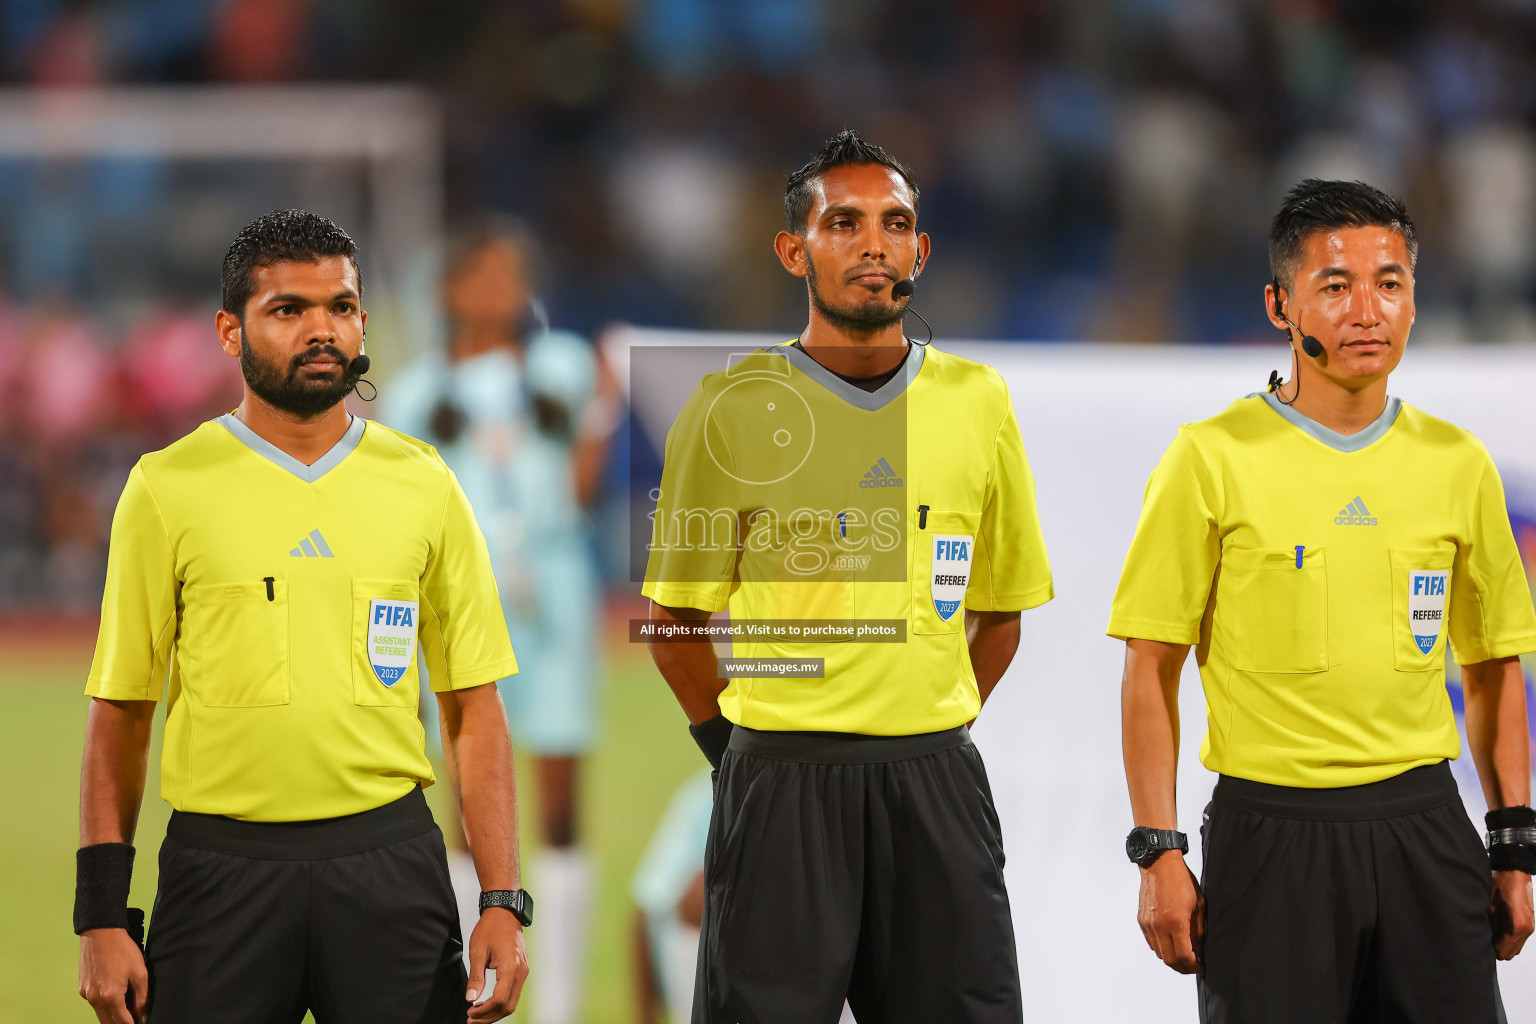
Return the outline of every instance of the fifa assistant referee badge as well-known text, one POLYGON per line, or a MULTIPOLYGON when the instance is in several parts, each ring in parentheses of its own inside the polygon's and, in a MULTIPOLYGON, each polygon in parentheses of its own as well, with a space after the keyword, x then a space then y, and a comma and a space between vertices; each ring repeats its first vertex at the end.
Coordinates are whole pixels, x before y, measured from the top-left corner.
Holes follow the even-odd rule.
POLYGON ((531 925, 534 902, 531 896, 525 889, 516 890, 500 890, 482 891, 479 898, 479 909, 481 913, 490 908, 497 907, 509 909, 525 928, 531 925))
POLYGON ((1175 848, 1182 853, 1188 853, 1188 840, 1184 833, 1173 830, 1157 830, 1142 826, 1132 828, 1126 839, 1126 851, 1128 858, 1142 868, 1149 868, 1164 853, 1175 848))

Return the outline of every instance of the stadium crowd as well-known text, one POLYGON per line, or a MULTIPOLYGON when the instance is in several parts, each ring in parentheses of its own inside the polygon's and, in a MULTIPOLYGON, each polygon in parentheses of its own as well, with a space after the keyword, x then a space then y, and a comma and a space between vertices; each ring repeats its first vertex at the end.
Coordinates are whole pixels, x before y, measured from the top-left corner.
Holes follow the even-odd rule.
MULTIPOLYGON (((555 325, 590 335, 611 321, 758 330, 795 324, 802 299, 779 281, 768 238, 786 164, 845 123, 910 159, 923 181, 922 220, 937 244, 919 305, 941 336, 1228 343, 1275 339, 1259 308, 1267 214, 1285 187, 1305 174, 1366 179, 1408 199, 1424 240, 1417 341, 1536 340, 1536 8, 1517 2, 1146 0, 870 0, 829 6, 809 0, 557 0, 420 4, 347 0, 0 0, 0 78, 22 85, 407 80, 439 92, 447 119, 448 213, 502 208, 527 219, 543 239, 551 276, 546 299, 555 325)), ((97 588, 110 502, 132 457, 229 403, 234 383, 209 336, 215 281, 186 277, 233 218, 216 189, 143 159, 67 168, 0 159, 0 448, 0 605, 88 610, 97 588), (127 250, 169 234, 173 259, 101 261, 103 249, 127 250)))
POLYGON ((23 309, 0 304, 0 615, 30 609, 89 616, 99 609, 107 534, 114 504, 130 469, 140 454, 167 445, 202 420, 233 407, 239 396, 239 379, 221 351, 210 341, 209 316, 168 305, 147 311, 119 338, 110 337, 100 322, 56 302, 23 309))

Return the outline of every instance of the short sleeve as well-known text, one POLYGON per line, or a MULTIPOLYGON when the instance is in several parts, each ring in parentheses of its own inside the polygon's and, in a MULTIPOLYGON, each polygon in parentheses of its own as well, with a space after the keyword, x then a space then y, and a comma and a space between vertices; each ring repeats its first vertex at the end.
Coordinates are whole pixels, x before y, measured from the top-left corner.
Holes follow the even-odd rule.
POLYGON ((977 611, 1014 611, 1037 607, 1053 598, 1053 583, 1036 503, 1035 487, 1011 400, 1007 398, 1006 384, 1003 384, 1006 411, 994 438, 991 467, 965 606, 977 611))
POLYGON ((742 532, 730 442, 710 413, 710 394, 701 386, 694 391, 669 430, 665 444, 662 479, 656 501, 642 594, 662 606, 691 608, 709 612, 725 611, 739 583, 737 572, 739 544, 742 532))
POLYGON ((132 469, 115 511, 111 529, 107 572, 98 638, 85 693, 91 696, 117 700, 159 700, 174 642, 178 585, 173 547, 140 463, 132 469))
POLYGON ((1186 427, 1181 429, 1148 481, 1140 517, 1113 601, 1108 634, 1120 639, 1133 638, 1180 644, 1197 644, 1220 552, 1213 485, 1209 469, 1186 427))
POLYGON ((1492 459, 1483 451, 1484 462, 1465 543, 1459 544, 1453 567, 1448 630, 1457 664, 1468 664, 1536 651, 1536 613, 1533 609, 1531 591, 1511 527, 1501 480, 1492 459))
POLYGON ((420 642, 434 692, 463 689, 496 681, 518 671, 484 537, 456 477, 445 469, 449 484, 439 534, 421 582, 422 621, 420 642))

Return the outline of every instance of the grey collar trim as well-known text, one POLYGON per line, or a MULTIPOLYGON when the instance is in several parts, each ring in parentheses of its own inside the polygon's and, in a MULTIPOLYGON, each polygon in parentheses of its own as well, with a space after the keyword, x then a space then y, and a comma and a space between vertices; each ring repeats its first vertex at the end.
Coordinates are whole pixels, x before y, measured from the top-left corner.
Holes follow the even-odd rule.
POLYGON ((806 352, 790 344, 765 347, 760 351, 784 355, 799 370, 851 405, 867 411, 876 411, 888 404, 905 390, 921 371, 927 346, 909 342, 910 349, 902 370, 874 392, 868 392, 851 384, 824 367, 806 352))
POLYGON ((360 443, 367 421, 361 417, 353 416, 347 430, 334 446, 312 465, 306 465, 261 437, 233 413, 218 416, 214 421, 224 427, 239 441, 254 452, 303 481, 313 484, 345 459, 360 443))
POLYGON ((1394 423, 1400 411, 1401 403, 1398 398, 1389 396, 1384 409, 1380 416, 1363 430, 1351 435, 1344 435, 1324 426, 1280 401, 1275 394, 1267 393, 1254 393, 1264 399, 1269 406, 1283 418, 1322 443, 1341 452, 1352 453, 1368 447, 1384 436, 1394 423))

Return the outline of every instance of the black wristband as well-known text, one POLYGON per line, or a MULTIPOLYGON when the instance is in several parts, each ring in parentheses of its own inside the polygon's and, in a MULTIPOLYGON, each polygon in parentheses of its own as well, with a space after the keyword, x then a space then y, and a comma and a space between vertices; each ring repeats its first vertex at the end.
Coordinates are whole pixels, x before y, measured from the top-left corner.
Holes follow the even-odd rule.
POLYGON ((1536 809, 1523 805, 1506 807, 1489 810, 1485 815, 1485 825, 1490 832, 1498 829, 1511 828, 1536 827, 1536 809))
POLYGON ((713 768, 719 768, 733 731, 734 726, 722 713, 703 723, 689 725, 689 732, 713 768))
POLYGON ((1522 804, 1488 811, 1484 818, 1488 833, 1490 867, 1493 871, 1514 870, 1536 875, 1536 810, 1522 804))
POLYGON ((77 849, 77 879, 73 921, 74 932, 78 935, 88 930, 106 928, 129 928, 129 919, 127 906, 135 848, 127 843, 101 843, 77 849))
POLYGON ((1513 870, 1536 875, 1536 845, 1522 844, 1495 844, 1489 847, 1490 868, 1495 871, 1513 870))

